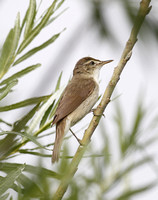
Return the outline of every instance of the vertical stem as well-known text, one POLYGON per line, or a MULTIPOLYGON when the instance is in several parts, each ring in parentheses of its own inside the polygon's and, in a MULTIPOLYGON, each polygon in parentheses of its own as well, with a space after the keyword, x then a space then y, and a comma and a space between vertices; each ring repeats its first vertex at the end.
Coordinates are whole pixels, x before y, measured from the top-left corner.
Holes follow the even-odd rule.
POLYGON ((106 107, 110 101, 111 96, 120 78, 120 76, 127 62, 130 58, 132 54, 132 50, 137 40, 137 36, 144 20, 146 16, 150 11, 151 7, 149 7, 150 1, 152 0, 142 0, 140 3, 140 7, 137 15, 135 19, 135 22, 131 31, 130 37, 129 38, 126 44, 119 62, 117 66, 114 70, 112 77, 105 91, 102 99, 99 105, 96 110, 95 114, 96 114, 92 119, 87 130, 86 130, 82 140, 83 146, 79 146, 72 160, 68 169, 57 190, 52 199, 55 200, 61 200, 66 191, 69 183, 76 172, 79 164, 83 156, 87 146, 89 143, 92 135, 97 126, 106 107))

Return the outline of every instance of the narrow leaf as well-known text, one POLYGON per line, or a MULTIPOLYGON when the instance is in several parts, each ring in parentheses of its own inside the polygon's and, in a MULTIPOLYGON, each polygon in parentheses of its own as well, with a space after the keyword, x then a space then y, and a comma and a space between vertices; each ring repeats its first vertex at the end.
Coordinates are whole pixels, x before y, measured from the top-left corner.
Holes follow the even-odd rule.
POLYGON ((9 196, 9 193, 6 194, 0 197, 1 199, 2 200, 7 200, 9 196))
POLYGON ((15 86, 18 82, 19 81, 15 80, 11 82, 6 86, 6 88, 0 95, 0 100, 7 96, 7 95, 11 90, 11 88, 15 86))
POLYGON ((61 80, 62 76, 62 72, 61 72, 56 85, 55 91, 57 91, 60 87, 61 80))
POLYGON ((143 109, 141 104, 139 105, 138 106, 136 116, 134 117, 134 121, 133 128, 131 128, 132 131, 130 135, 130 143, 131 143, 135 142, 136 137, 139 131, 138 131, 140 126, 142 123, 143 117, 144 119, 145 111, 143 109))
POLYGON ((24 130, 28 121, 32 118, 38 109, 40 104, 41 103, 38 104, 32 109, 24 116, 19 120, 18 121, 14 123, 13 127, 13 131, 17 131, 24 130))
POLYGON ((56 8, 56 10, 59 9, 64 2, 66 0, 61 0, 58 4, 56 8))
POLYGON ((53 155, 51 154, 45 154, 37 152, 27 151, 26 151, 22 149, 23 150, 19 150, 20 153, 33 155, 43 157, 49 157, 49 158, 53 155))
POLYGON ((2 119, 0 119, 0 123, 3 123, 9 126, 11 126, 13 125, 7 122, 2 119))
POLYGON ((116 113, 114 117, 114 121, 116 122, 117 128, 118 131, 117 131, 119 135, 118 136, 118 140, 120 148, 121 153, 122 155, 126 153, 127 148, 125 138, 127 137, 125 136, 124 123, 125 119, 123 117, 122 108, 119 102, 117 101, 116 100, 115 107, 115 113, 116 113))
MULTIPOLYGON (((61 175, 57 173, 52 170, 48 170, 48 169, 37 166, 29 165, 25 165, 24 171, 27 172, 31 173, 32 174, 37 174, 42 173, 46 176, 58 179, 61 179, 61 175)), ((0 163, 0 170, 7 173, 12 170, 15 170, 17 168, 23 167, 23 164, 13 163, 0 163)))
MULTIPOLYGON (((53 102, 49 107, 45 113, 42 119, 40 124, 40 128, 44 125, 48 118, 50 113, 51 113, 52 109, 54 105, 55 101, 53 101, 53 102)), ((59 90, 61 81, 62 73, 62 71, 58 79, 56 86, 55 91, 59 90)))
POLYGON ((138 168, 143 165, 148 163, 152 161, 152 158, 150 157, 145 157, 143 158, 138 161, 136 161, 136 162, 131 164, 123 170, 122 171, 121 173, 120 171, 119 177, 121 178, 126 174, 138 168))
MULTIPOLYGON (((17 181, 22 187, 22 191, 23 199, 29 199, 36 198, 41 199, 42 195, 42 189, 44 188, 40 188, 40 186, 37 180, 36 182, 36 179, 32 179, 32 177, 29 178, 23 174, 17 179, 17 181), (30 198, 31 197, 33 198, 30 198)), ((37 175, 39 175, 38 173, 37 175)))
POLYGON ((15 65, 20 63, 21 62, 25 60, 33 55, 46 47, 52 43, 58 38, 61 33, 59 33, 53 36, 47 41, 41 45, 32 49, 18 59, 17 59, 13 65, 15 66, 15 65))
MULTIPOLYGON (((18 189, 18 187, 14 182, 11 187, 13 190, 18 191, 17 187, 18 189)), ((4 182, 2 181, 6 178, 4 177, 0 177, 0 182, 4 182)), ((3 198, 1 197, 0 197, 1 200, 3 198)), ((20 177, 22 175, 21 173, 20 177)))
POLYGON ((33 25, 34 24, 34 20, 36 12, 36 0, 30 0, 30 2, 27 14, 26 20, 26 24, 24 34, 24 38, 26 39, 30 31, 31 33, 33 25))
POLYGON ((26 68, 14 74, 8 78, 2 81, 0 84, 1 85, 7 84, 9 82, 15 79, 17 79, 23 76, 32 71, 41 66, 41 64, 35 64, 37 65, 33 65, 26 68))
POLYGON ((49 25, 50 24, 55 20, 67 10, 67 8, 65 9, 56 16, 51 18, 52 19, 48 19, 50 20, 46 23, 45 27, 49 25))
POLYGON ((6 85, 0 88, 0 93, 1 93, 6 90, 7 86, 6 85))
POLYGON ((125 191, 120 197, 117 197, 117 200, 126 200, 130 198, 130 197, 134 197, 134 196, 143 192, 147 192, 148 190, 153 188, 153 187, 157 185, 157 182, 153 182, 151 183, 141 187, 136 188, 138 189, 133 189, 125 191))
POLYGON ((40 128, 44 125, 47 120, 52 109, 54 105, 55 101, 54 100, 51 106, 50 104, 50 106, 45 113, 40 123, 40 128))
POLYGON ((60 100, 61 96, 60 97, 55 105, 52 110, 49 116, 49 119, 51 119, 54 115, 60 100))
POLYGON ((27 45, 31 43, 30 42, 34 39, 37 34, 39 34, 42 29, 48 21, 51 15, 53 14, 54 8, 56 4, 57 0, 54 0, 54 1, 51 6, 50 6, 48 10, 39 24, 32 30, 27 38, 28 39, 23 40, 23 41, 18 50, 18 54, 19 53, 27 46, 29 46, 27 45))
POLYGON ((44 115, 44 114, 46 111, 50 106, 51 104, 52 106, 53 101, 58 98, 61 94, 63 90, 63 88, 59 88, 61 89, 55 92, 55 93, 51 95, 49 99, 45 102, 36 114, 32 121, 31 122, 28 128, 27 133, 33 133, 34 129, 36 128, 37 124, 39 124, 40 121, 44 115))
POLYGON ((10 188, 11 188, 14 183, 16 180, 22 173, 25 167, 25 165, 21 165, 15 168, 15 169, 8 173, 4 180, 3 181, 0 185, 0 196, 4 194, 4 192, 5 192, 10 188))
POLYGON ((15 135, 13 134, 17 135, 21 135, 19 136, 24 137, 30 141, 31 141, 35 144, 41 148, 42 148, 46 149, 37 141, 37 138, 27 133, 18 132, 12 131, 2 131, 0 134, 0 135, 7 134, 11 134, 15 135))
POLYGON ((14 110, 12 109, 16 109, 24 107, 35 104, 37 104, 48 99, 50 97, 48 96, 42 96, 40 97, 36 97, 25 100, 11 105, 0 107, 0 112, 14 110))
POLYGON ((29 8, 29 6, 22 21, 22 24, 20 29, 20 33, 21 33, 23 29, 26 22, 28 12, 29 8))
MULTIPOLYGON (((50 119, 54 116, 55 112, 60 100, 62 93, 61 93, 60 97, 54 107, 49 116, 49 120, 50 119)), ((61 76, 59 76, 55 90, 58 90, 56 89, 60 88, 61 79, 62 75, 62 71, 60 75, 61 76)))
POLYGON ((20 33, 20 14, 18 13, 16 20, 14 29, 11 29, 7 37, 3 46, 1 55, 0 60, 0 80, 8 70, 11 65, 13 62, 15 58, 15 52, 19 41, 20 33))

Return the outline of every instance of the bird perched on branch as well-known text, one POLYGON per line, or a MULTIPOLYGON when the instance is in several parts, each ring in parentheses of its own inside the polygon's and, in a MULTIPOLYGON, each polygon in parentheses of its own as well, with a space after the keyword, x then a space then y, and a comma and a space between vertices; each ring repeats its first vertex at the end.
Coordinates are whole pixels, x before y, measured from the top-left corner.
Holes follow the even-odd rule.
POLYGON ((69 129, 85 116, 88 112, 89 113, 92 108, 96 102, 98 98, 99 94, 99 73, 102 66, 113 61, 113 60, 100 61, 100 60, 92 58, 93 57, 84 57, 77 62, 73 71, 73 76, 71 80, 68 84, 63 93, 55 113, 54 118, 52 122, 52 125, 56 124, 56 135, 54 147, 52 157, 52 161, 53 163, 59 160, 59 156, 62 142, 65 134, 69 131, 69 129))

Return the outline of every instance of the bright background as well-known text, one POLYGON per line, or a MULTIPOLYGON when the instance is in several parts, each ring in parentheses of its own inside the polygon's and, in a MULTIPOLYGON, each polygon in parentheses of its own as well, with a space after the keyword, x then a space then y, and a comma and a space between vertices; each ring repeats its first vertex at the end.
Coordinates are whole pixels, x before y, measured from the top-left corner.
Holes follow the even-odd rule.
MULTIPOLYGON (((61 71, 63 71, 62 84, 66 84, 71 75, 76 62, 82 57, 89 56, 102 60, 111 59, 115 61, 102 68, 100 76, 100 93, 103 94, 105 87, 110 79, 114 69, 119 61, 122 52, 131 30, 132 25, 129 20, 122 6, 121 0, 105 1, 104 10, 107 25, 113 35, 106 37, 101 37, 99 29, 92 16, 92 5, 91 1, 79 0, 67 0, 60 10, 68 8, 53 24, 40 33, 37 39, 31 43, 30 48, 40 44, 54 34, 66 28, 66 29, 54 43, 27 60, 23 64, 19 64, 16 68, 22 68, 32 64, 41 63, 42 67, 39 68, 34 72, 20 79, 20 83, 18 89, 2 102, 4 105, 16 102, 17 96, 19 101, 30 97, 50 94, 53 90, 56 82, 61 71)), ((112 98, 114 98, 119 95, 119 99, 126 117, 125 122, 128 130, 131 120, 134 116, 134 110, 140 96, 142 97, 144 106, 150 109, 150 117, 155 116, 158 112, 158 94, 157 90, 158 80, 158 69, 157 65, 158 61, 157 40, 149 34, 143 26, 140 32, 140 36, 137 43, 134 48, 132 56, 125 68, 112 98)), ((13 27, 17 12, 19 11, 22 19, 25 12, 29 4, 29 0, 0 0, 0 25, 1 29, 0 33, 0 45, 1 47, 11 27, 13 27)), ((144 170, 138 171, 132 178, 134 183, 147 181, 156 176, 150 168, 145 166, 144 170)), ((108 123, 108 128, 115 132, 111 122, 114 111, 113 101, 106 110, 105 114, 106 118, 102 118, 101 123, 108 123)), ((132 200, 143 200, 156 199, 158 195, 158 188, 154 188, 148 192, 143 196, 136 196, 132 200)), ((7 113, 0 113, 8 121, 14 121, 21 116, 25 109, 12 111, 12 115, 7 115, 7 113)), ((152 2, 153 8, 147 17, 154 18, 158 23, 158 14, 157 16, 158 4, 157 0, 152 2)), ((74 126, 73 131, 78 130, 82 123, 84 125, 90 121, 92 115, 90 114, 82 120, 81 124, 74 126)), ((98 128, 93 136, 92 141, 96 149, 100 146, 100 141, 97 135, 98 128)), ((148 153, 155 153, 155 161, 158 165, 157 153, 158 149, 156 144, 150 148, 148 153)), ((42 8, 43 10, 50 5, 50 0, 44 0, 42 8)), ((132 6, 139 8, 139 1, 131 1, 132 6)), ((25 157, 21 158, 21 162, 35 162, 25 157)), ((73 139, 73 144, 69 142, 75 152, 77 143, 73 139)), ((114 142, 116 134, 112 134, 110 139, 114 142)), ((117 162, 117 151, 114 157, 114 163, 117 162)), ((51 167, 49 159, 47 165, 51 167)), ((80 139, 82 136, 82 131, 79 135, 80 139)), ((10 73, 16 69, 12 69, 10 73)))

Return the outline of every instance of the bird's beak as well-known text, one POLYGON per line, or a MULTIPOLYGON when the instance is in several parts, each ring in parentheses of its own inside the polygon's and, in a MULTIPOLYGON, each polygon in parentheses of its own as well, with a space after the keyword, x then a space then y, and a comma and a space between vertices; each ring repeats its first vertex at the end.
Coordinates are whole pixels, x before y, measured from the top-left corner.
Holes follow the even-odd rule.
POLYGON ((104 61, 101 61, 101 66, 102 66, 113 61, 114 60, 108 60, 104 61))

